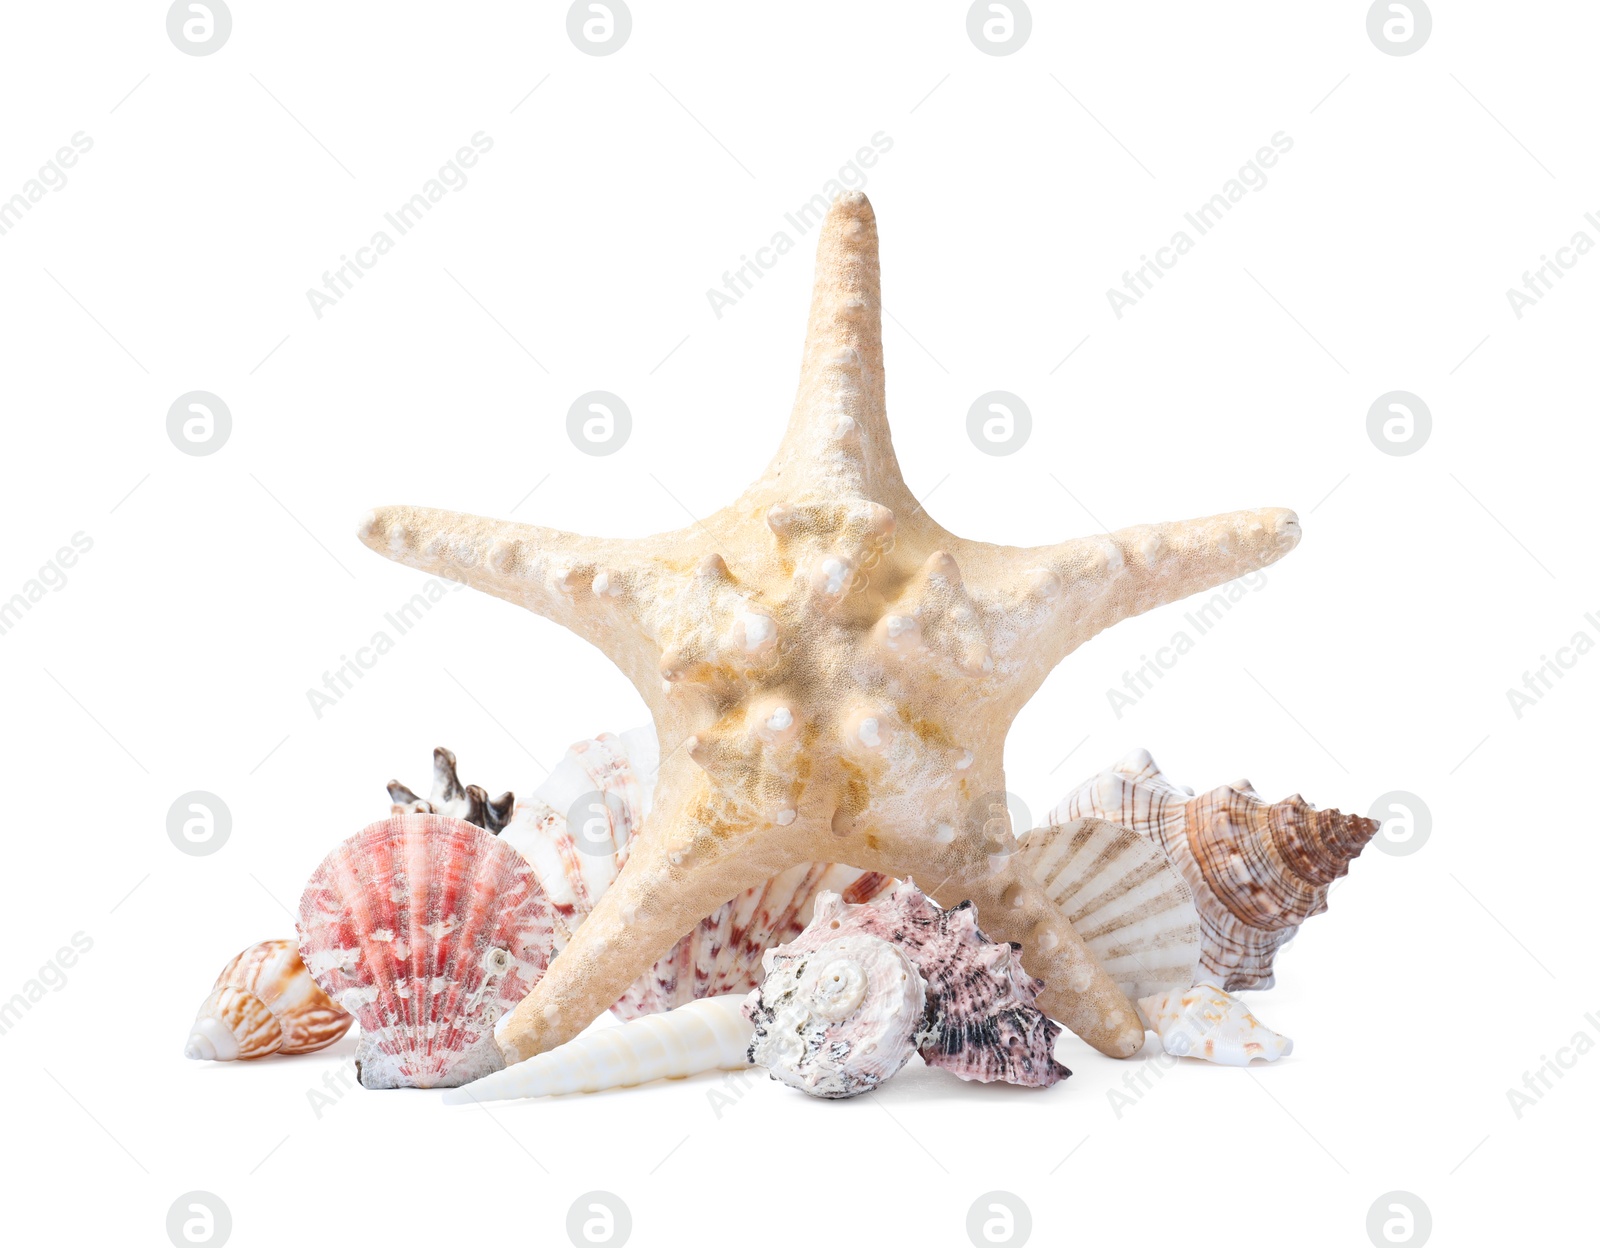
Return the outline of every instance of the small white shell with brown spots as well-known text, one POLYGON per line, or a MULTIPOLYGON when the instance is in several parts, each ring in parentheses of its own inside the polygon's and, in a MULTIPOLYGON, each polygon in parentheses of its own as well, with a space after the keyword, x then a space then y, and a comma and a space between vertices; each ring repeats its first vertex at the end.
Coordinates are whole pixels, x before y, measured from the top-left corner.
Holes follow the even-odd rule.
POLYGON ((1174 1056, 1191 1057, 1218 1064, 1245 1067, 1253 1060, 1273 1061, 1292 1052, 1293 1041, 1262 1025, 1239 1000, 1211 984, 1204 983, 1139 999, 1138 1004, 1141 1013, 1160 1039, 1165 1052, 1174 1056))

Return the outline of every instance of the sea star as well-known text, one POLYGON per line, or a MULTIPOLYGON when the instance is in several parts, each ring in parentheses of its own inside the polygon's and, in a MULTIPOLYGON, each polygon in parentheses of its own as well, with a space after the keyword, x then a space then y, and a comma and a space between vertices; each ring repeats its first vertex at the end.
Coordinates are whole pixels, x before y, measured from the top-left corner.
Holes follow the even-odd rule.
POLYGON ((901 479, 886 415, 876 218, 864 194, 846 192, 823 223, 798 395, 783 443, 764 474, 732 506, 680 531, 634 540, 597 538, 435 509, 389 506, 368 514, 359 536, 379 554, 501 597, 557 621, 600 648, 634 683, 653 715, 663 757, 653 809, 620 875, 501 1033, 508 1062, 523 1059, 574 1037, 704 916, 728 899, 801 861, 835 861, 915 881, 944 906, 972 900, 986 933, 1020 943, 1025 967, 1048 985, 1037 1004, 1103 1053, 1125 1058, 1144 1044, 1137 1013, 1013 854, 1004 814, 1003 741, 1014 717, 1061 659, 1110 624, 1260 568, 1291 550, 1300 536, 1294 512, 1274 508, 1123 530, 1046 547, 1008 548, 956 537, 934 522, 901 479))

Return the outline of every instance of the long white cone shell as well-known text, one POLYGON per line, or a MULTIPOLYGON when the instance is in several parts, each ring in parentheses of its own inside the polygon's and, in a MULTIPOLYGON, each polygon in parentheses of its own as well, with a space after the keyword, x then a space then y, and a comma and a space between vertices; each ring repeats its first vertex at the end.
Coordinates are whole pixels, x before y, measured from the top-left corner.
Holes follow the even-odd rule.
POLYGON ((629 1087, 661 1078, 679 1078, 706 1071, 748 1068, 753 1029, 740 1010, 745 994, 730 994, 693 1001, 661 1014, 650 1015, 579 1037, 561 1046, 446 1093, 445 1104, 458 1104, 629 1087))

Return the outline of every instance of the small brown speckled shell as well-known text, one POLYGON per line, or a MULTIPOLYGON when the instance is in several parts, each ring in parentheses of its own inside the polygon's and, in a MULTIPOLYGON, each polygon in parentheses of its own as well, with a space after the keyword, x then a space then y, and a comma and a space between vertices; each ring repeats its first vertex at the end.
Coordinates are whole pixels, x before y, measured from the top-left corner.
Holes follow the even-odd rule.
POLYGON ((227 964, 198 1012, 184 1054, 195 1060, 251 1059, 277 1053, 288 1055, 313 1052, 334 1043, 346 1033, 354 1020, 322 991, 307 972, 294 940, 268 940, 246 948, 227 964))

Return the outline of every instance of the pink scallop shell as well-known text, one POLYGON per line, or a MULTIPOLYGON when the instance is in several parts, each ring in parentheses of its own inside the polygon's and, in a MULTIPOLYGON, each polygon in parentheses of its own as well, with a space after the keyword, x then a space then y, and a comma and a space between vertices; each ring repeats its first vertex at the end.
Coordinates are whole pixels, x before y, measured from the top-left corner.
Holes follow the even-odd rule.
POLYGON ((375 823, 337 847, 314 872, 302 897, 298 925, 301 957, 320 988, 358 1019, 363 1032, 356 1059, 365 1087, 449 1087, 468 1081, 502 1064, 493 1036, 494 1022, 527 994, 547 969, 553 937, 552 909, 531 868, 513 848, 482 829, 454 818, 431 814, 403 814, 375 823))

